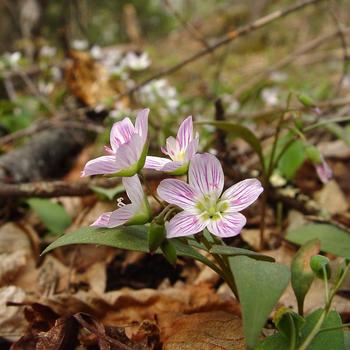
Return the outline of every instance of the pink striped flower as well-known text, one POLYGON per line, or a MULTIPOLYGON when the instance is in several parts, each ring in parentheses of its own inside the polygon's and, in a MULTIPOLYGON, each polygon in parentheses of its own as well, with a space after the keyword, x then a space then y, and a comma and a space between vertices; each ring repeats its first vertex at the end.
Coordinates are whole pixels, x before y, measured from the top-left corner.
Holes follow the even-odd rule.
POLYGON ((326 183, 332 178, 333 174, 331 169, 325 160, 324 160, 322 156, 321 159, 320 163, 315 164, 315 168, 318 176, 322 183, 324 184, 326 183))
POLYGON ((166 158, 151 156, 147 156, 145 166, 148 169, 152 169, 169 173, 173 175, 182 175, 187 173, 190 160, 197 152, 199 140, 197 135, 194 137, 192 117, 188 116, 180 125, 176 138, 172 137, 168 137, 166 141, 166 147, 162 147, 161 149, 164 154, 170 157, 170 159, 166 158))
POLYGON ((91 226, 96 227, 104 227, 111 228, 123 225, 137 225, 144 224, 150 221, 150 217, 151 217, 149 204, 145 195, 139 179, 137 175, 133 175, 135 176, 122 178, 122 182, 125 188, 127 194, 132 203, 125 205, 122 201, 118 201, 119 209, 112 212, 103 213, 91 226))
POLYGON ((157 190, 159 196, 165 201, 180 207, 183 211, 175 215, 170 221, 166 223, 167 237, 169 238, 192 235, 197 233, 206 228, 213 234, 220 237, 231 237, 239 234, 242 228, 246 223, 246 218, 239 212, 247 207, 255 201, 263 191, 261 184, 258 179, 247 179, 232 186, 222 193, 224 184, 224 174, 220 163, 216 157, 207 153, 193 156, 189 168, 189 183, 184 182, 176 179, 166 179, 161 182, 157 190))
POLYGON ((148 149, 147 139, 148 131, 148 119, 149 109, 143 109, 138 113, 134 127, 129 118, 125 118, 121 121, 114 124, 110 133, 110 143, 111 147, 104 147, 108 155, 91 160, 86 164, 82 173, 82 176, 89 176, 99 174, 112 174, 116 176, 122 176, 127 177, 132 176, 142 169, 144 165, 148 149))

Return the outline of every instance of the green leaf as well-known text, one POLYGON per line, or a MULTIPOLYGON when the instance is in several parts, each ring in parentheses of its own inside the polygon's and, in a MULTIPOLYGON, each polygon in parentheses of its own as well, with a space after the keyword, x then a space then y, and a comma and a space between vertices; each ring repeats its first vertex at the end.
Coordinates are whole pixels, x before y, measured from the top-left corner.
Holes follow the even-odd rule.
MULTIPOLYGON (((322 332, 317 335, 308 347, 307 350, 337 350, 344 349, 344 333, 343 329, 339 328, 339 329, 322 332)), ((306 317, 306 321, 304 325, 301 330, 301 342, 310 334, 311 330, 315 325, 319 319, 324 309, 318 309, 306 317)), ((340 315, 335 311, 331 311, 327 316, 322 325, 321 329, 335 327, 341 327, 342 321, 340 315)))
POLYGON ((289 346, 290 349, 294 349, 297 343, 300 329, 305 322, 304 318, 299 315, 289 308, 281 307, 275 314, 273 320, 277 328, 283 336, 284 335, 288 340, 289 346))
POLYGON ((72 221, 71 218, 66 211, 63 206, 46 199, 33 198, 26 201, 33 211, 34 210, 48 230, 52 233, 58 234, 62 234, 66 228, 70 226, 72 221))
POLYGON ((301 245, 312 239, 319 239, 321 243, 321 251, 328 252, 338 256, 345 257, 350 257, 350 235, 348 232, 330 224, 312 223, 313 224, 308 224, 294 230, 289 231, 286 236, 287 240, 293 243, 301 245))
POLYGON ((319 253, 320 249, 321 242, 317 239, 313 239, 304 244, 298 251, 295 255, 292 261, 291 268, 291 281, 292 287, 296 296, 298 304, 298 310, 301 315, 303 314, 303 306, 305 297, 310 288, 315 276, 313 272, 310 267, 310 261, 311 257, 319 253))
POLYGON ((264 166, 264 162, 260 140, 258 139, 250 129, 242 125, 230 122, 220 121, 207 121, 205 122, 199 122, 196 124, 203 125, 212 125, 219 129, 226 131, 230 136, 237 138, 237 137, 241 138, 249 144, 258 155, 261 162, 262 166, 264 166))
MULTIPOLYGON (((60 237, 45 249, 42 254, 44 254, 59 247, 75 244, 87 244, 104 245, 122 249, 145 252, 149 252, 148 239, 148 227, 144 225, 135 225, 133 226, 126 226, 114 228, 104 228, 84 227, 74 232, 66 234, 60 237)), ((201 254, 195 249, 188 245, 179 238, 171 239, 171 242, 174 246, 178 255, 195 259, 205 264, 217 272, 219 272, 215 264, 201 254)), ((156 253, 161 253, 161 251, 157 249, 156 253)))
POLYGON ((269 256, 260 254, 256 252, 246 249, 239 248, 226 245, 213 245, 209 251, 210 253, 215 254, 234 256, 247 256, 252 258, 253 259, 274 262, 275 260, 274 258, 269 256))
POLYGON ((266 338, 257 346, 255 350, 285 350, 289 348, 289 342, 287 338, 280 333, 277 333, 273 335, 266 338))
POLYGON ((294 178, 294 177, 300 166, 304 163, 306 156, 304 149, 303 141, 297 140, 284 152, 279 161, 277 166, 280 172, 283 176, 289 180, 294 178))
POLYGON ((280 264, 254 260, 245 256, 229 257, 230 266, 233 273, 237 288, 242 310, 243 320, 243 324, 245 339, 248 349, 254 349, 259 337, 261 331, 269 315, 285 289, 289 283, 290 273, 288 267, 280 264))
POLYGON ((111 201, 115 198, 115 196, 125 191, 124 186, 121 184, 118 185, 112 188, 106 188, 95 186, 90 186, 91 189, 96 193, 103 196, 104 197, 111 201))
POLYGON ((113 228, 104 228, 84 227, 74 232, 66 234, 60 237, 45 249, 42 254, 46 253, 56 248, 74 244, 87 244, 104 245, 122 249, 124 249, 144 252, 148 252, 148 245, 147 234, 148 228, 143 225, 138 226, 133 226, 113 228))
POLYGON ((350 350, 350 333, 349 331, 345 331, 344 333, 345 343, 345 350, 350 350))
POLYGON ((174 266, 176 265, 177 258, 177 254, 175 246, 169 240, 165 240, 162 244, 161 246, 161 250, 164 256, 169 263, 174 266))
POLYGON ((160 225, 155 222, 152 222, 149 227, 148 238, 148 244, 150 252, 154 252, 155 251, 159 248, 166 237, 166 234, 164 225, 160 225))

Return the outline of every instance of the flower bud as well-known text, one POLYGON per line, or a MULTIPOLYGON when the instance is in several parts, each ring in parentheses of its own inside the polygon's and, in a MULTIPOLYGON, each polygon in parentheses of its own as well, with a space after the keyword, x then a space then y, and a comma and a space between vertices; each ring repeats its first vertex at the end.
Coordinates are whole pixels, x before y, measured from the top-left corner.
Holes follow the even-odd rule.
POLYGON ((310 266, 313 271, 318 278, 323 279, 324 279, 324 275, 326 272, 326 278, 329 279, 330 277, 331 272, 329 263, 329 259, 327 257, 320 255, 316 255, 311 258, 310 262, 310 266))
POLYGON ((148 243, 150 252, 154 252, 160 247, 164 240, 166 236, 165 229, 164 225, 161 225, 153 221, 150 226, 149 228, 148 235, 148 243))

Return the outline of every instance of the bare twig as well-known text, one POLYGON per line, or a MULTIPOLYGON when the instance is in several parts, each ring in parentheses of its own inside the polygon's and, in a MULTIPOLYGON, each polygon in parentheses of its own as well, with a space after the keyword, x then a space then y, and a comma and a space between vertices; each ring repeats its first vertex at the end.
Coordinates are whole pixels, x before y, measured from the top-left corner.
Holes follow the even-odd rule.
POLYGON ((332 9, 330 9, 330 14, 338 30, 338 34, 340 42, 342 47, 343 55, 343 64, 342 73, 338 82, 335 94, 337 95, 341 92, 343 85, 344 80, 346 77, 348 69, 348 60, 349 56, 348 51, 348 47, 345 35, 345 29, 342 29, 342 27, 336 15, 332 9))
POLYGON ((210 45, 210 49, 206 48, 202 49, 186 59, 172 66, 162 70, 150 77, 140 83, 120 96, 121 97, 129 94, 133 94, 141 88, 153 81, 174 73, 191 63, 207 55, 221 47, 237 39, 263 27, 281 18, 285 17, 310 5, 318 3, 323 0, 305 0, 282 10, 278 10, 251 23, 236 30, 229 32, 213 44, 210 45))
POLYGON ((197 30, 195 26, 185 20, 172 4, 170 0, 164 0, 164 2, 167 7, 171 13, 191 36, 191 37, 197 41, 205 48, 211 51, 213 51, 212 50, 209 44, 199 31, 197 30))
MULTIPOLYGON (((253 77, 247 81, 234 92, 234 98, 239 98, 244 92, 248 90, 253 86, 257 84, 272 73, 272 72, 280 70, 290 64, 294 61, 300 56, 305 54, 328 42, 334 38, 340 33, 340 28, 330 33, 325 34, 314 39, 308 42, 290 54, 273 65, 262 71, 255 73, 253 77)), ((345 28, 342 30, 343 36, 350 33, 350 28, 345 28)))
POLYGON ((95 186, 107 188, 115 187, 121 180, 116 178, 112 179, 100 178, 99 179, 87 180, 82 180, 75 182, 59 181, 37 182, 17 184, 1 184, 0 189, 0 198, 28 198, 32 197, 47 198, 62 196, 82 196, 91 195, 93 191, 90 186, 95 186))

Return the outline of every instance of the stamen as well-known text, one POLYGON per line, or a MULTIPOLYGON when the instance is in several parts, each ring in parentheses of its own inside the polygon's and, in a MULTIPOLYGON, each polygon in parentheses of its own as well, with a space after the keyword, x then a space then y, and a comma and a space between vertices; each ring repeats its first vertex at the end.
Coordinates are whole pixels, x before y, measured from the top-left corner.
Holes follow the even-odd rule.
POLYGON ((120 208, 126 205, 127 204, 123 203, 123 199, 124 201, 123 197, 119 197, 118 199, 117 197, 117 206, 120 208))

